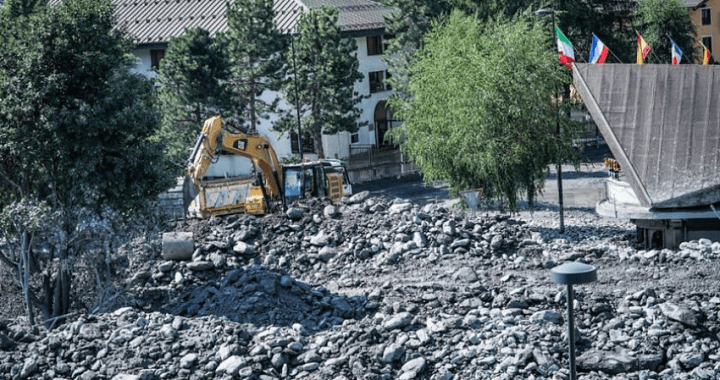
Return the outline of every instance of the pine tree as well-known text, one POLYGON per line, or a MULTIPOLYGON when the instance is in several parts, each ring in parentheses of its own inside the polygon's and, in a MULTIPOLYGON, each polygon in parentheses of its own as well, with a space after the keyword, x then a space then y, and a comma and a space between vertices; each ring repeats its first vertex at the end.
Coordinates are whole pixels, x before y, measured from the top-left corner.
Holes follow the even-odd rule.
MULTIPOLYGON (((282 93, 288 103, 294 106, 299 99, 300 112, 303 117, 301 123, 303 131, 307 132, 315 139, 315 153, 320 157, 324 156, 322 141, 322 134, 333 134, 343 131, 356 132, 360 111, 356 106, 362 98, 358 93, 354 92, 354 83, 364 78, 358 71, 359 64, 356 54, 357 47, 353 39, 343 38, 338 23, 338 9, 323 6, 301 14, 297 24, 298 36, 294 37, 294 55, 296 72, 290 72, 294 77, 283 86, 282 93), (296 97, 294 78, 297 80, 298 93, 296 97)), ((275 125, 275 129, 281 131, 292 131, 296 126, 296 109, 287 110, 281 120, 275 125)), ((289 66, 292 71, 293 63, 293 54, 291 52, 289 66)))
POLYGON ((229 62, 231 74, 229 80, 240 103, 246 105, 244 121, 249 132, 256 132, 259 118, 268 118, 270 114, 276 112, 278 101, 277 97, 269 103, 264 101, 259 97, 267 90, 279 91, 282 82, 284 61, 282 53, 286 44, 286 39, 277 29, 273 20, 275 14, 272 0, 236 0, 229 4, 227 9, 228 31, 226 35, 228 42, 229 62))
POLYGON ((230 66, 228 61, 227 44, 223 36, 212 37, 208 31, 200 28, 186 29, 185 35, 171 38, 164 57, 160 63, 158 99, 162 113, 161 138, 168 142, 167 154, 179 172, 185 169, 185 162, 205 120, 212 116, 221 115, 227 120, 237 122, 242 111, 244 104, 235 99, 228 83, 230 66))

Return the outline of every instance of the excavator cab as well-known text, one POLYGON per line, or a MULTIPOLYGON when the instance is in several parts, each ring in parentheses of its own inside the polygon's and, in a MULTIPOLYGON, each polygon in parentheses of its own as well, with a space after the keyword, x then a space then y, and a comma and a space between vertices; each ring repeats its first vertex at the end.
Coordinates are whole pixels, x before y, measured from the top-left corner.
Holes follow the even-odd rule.
POLYGON ((330 194, 329 188, 330 184, 322 164, 318 162, 307 163, 286 165, 283 166, 284 187, 284 196, 286 205, 290 205, 301 199, 328 197, 330 194))

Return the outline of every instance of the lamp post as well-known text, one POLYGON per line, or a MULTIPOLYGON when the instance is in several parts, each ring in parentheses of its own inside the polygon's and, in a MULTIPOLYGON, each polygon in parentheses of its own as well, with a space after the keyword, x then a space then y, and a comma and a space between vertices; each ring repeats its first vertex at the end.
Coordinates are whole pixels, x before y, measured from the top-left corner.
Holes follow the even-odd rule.
POLYGON ((568 330, 567 329, 568 343, 569 366, 570 373, 569 380, 577 380, 576 372, 575 331, 573 309, 574 293, 572 285, 577 284, 581 284, 593 282, 597 280, 597 271, 594 266, 582 263, 574 262, 568 262, 551 269, 551 279, 554 283, 567 285, 567 304, 568 330))
MULTIPOLYGON (((563 199, 562 176, 562 162, 559 160, 556 166, 558 194, 559 212, 559 224, 560 222, 559 232, 564 234, 564 210, 563 199)), ((536 15, 541 17, 551 15, 552 20, 551 42, 553 38, 553 34, 556 30, 555 23, 555 11, 547 9, 540 9, 535 12, 536 15)), ((559 108, 559 94, 556 86, 556 105, 555 109, 556 123, 556 130, 557 138, 560 139, 560 135, 559 108)))
POLYGON ((291 45, 292 57, 294 86, 295 90, 296 100, 297 126, 298 134, 298 147, 301 163, 303 160, 303 155, 302 132, 301 127, 300 108, 299 93, 297 79, 297 75, 294 44, 295 35, 300 34, 296 32, 291 34, 291 45))

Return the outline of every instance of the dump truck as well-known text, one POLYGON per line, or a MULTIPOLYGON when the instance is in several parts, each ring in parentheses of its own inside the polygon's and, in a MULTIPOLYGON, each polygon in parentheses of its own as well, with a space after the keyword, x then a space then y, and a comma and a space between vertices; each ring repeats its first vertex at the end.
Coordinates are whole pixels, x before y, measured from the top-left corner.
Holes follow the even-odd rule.
POLYGON ((266 137, 257 134, 246 134, 224 123, 219 115, 206 121, 189 158, 183 187, 186 208, 190 216, 203 218, 214 215, 224 215, 238 213, 258 215, 281 212, 294 203, 303 199, 328 197, 334 202, 338 202, 341 198, 352 194, 352 188, 347 176, 347 165, 339 160, 329 160, 307 161, 295 164, 281 164, 273 147, 266 137), (247 167, 247 161, 238 163, 236 157, 243 157, 251 161, 251 171, 236 170, 241 166, 247 167))

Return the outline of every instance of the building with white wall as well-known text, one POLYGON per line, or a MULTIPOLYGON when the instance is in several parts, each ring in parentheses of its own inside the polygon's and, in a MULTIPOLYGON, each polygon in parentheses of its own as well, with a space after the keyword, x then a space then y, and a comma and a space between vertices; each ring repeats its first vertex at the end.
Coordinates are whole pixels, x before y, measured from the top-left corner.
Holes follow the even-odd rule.
MULTIPOLYGON (((359 124, 367 124, 356 133, 341 132, 334 135, 323 135, 322 141, 327 157, 346 159, 351 153, 351 146, 378 146, 383 144, 384 133, 397 123, 386 109, 385 101, 392 92, 386 82, 387 66, 382 59, 385 49, 384 16, 390 14, 391 8, 369 0, 275 0, 276 24, 282 32, 292 33, 300 13, 323 6, 330 6, 338 9, 338 21, 345 37, 355 39, 358 48, 356 52, 363 79, 355 84, 356 92, 367 96, 358 106, 362 111, 359 124)), ((136 49, 132 52, 138 57, 135 71, 149 77, 154 77, 170 38, 182 35, 187 27, 202 27, 213 34, 226 30, 225 0, 115 0, 117 21, 125 27, 136 43, 136 49)), ((269 120, 262 120, 257 131, 270 140, 280 158, 284 158, 299 153, 296 133, 281 134, 272 130, 273 123, 277 121, 279 115, 272 115, 269 120)), ((303 144, 306 152, 311 149, 314 142, 310 140, 308 144, 303 144)), ((286 109, 295 109, 281 100, 280 107, 286 109)), ((262 95, 270 100, 277 94, 268 92, 262 95)), ((314 157, 313 153, 306 156, 314 157)))

